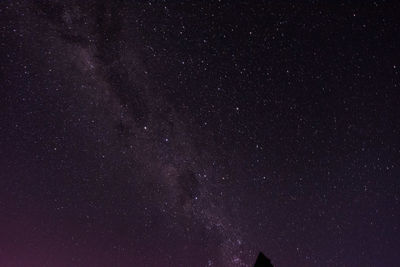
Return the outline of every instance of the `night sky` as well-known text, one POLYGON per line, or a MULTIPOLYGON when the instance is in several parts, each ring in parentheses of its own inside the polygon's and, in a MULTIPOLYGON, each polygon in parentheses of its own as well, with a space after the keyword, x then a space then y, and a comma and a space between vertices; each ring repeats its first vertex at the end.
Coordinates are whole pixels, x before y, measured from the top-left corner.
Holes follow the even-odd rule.
POLYGON ((274 266, 400 266, 400 19, 400 4, 395 1, 283 1, 60 1, 0 1, 0 267, 215 266, 252 266, 260 250, 270 257, 274 266))

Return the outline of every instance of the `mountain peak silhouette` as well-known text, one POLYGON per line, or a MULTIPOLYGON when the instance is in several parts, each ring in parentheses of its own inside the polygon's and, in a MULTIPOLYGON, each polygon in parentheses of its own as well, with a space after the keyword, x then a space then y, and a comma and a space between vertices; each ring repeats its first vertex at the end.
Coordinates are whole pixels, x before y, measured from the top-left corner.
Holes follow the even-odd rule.
POLYGON ((261 251, 258 256, 255 264, 254 267, 273 267, 273 265, 271 263, 270 259, 268 259, 261 251))

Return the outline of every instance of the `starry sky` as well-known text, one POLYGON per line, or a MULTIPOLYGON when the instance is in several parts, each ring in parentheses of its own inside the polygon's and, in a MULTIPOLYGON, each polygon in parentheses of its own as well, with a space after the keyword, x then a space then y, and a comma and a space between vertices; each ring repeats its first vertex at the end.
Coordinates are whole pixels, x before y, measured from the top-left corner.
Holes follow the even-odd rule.
POLYGON ((276 266, 398 266, 400 243, 400 172, 399 168, 400 150, 400 23, 398 16, 400 5, 394 1, 300 1, 63 1, 59 0, 17 1, 4 0, 0 5, 0 267, 134 266, 252 266, 259 251, 263 251, 276 266))

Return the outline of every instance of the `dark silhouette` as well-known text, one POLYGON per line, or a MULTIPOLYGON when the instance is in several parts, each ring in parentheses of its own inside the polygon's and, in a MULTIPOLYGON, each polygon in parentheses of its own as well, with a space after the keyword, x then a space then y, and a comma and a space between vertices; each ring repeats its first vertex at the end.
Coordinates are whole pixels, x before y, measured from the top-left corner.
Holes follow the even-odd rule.
POLYGON ((270 259, 268 259, 261 251, 258 256, 255 265, 254 263, 254 267, 273 267, 273 265, 271 263, 270 259))

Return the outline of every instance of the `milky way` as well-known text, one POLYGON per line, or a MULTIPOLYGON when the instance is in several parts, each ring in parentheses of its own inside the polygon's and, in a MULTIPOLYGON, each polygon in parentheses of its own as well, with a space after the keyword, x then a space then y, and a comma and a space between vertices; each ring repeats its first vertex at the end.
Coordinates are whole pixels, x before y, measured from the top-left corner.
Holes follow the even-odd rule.
POLYGON ((398 84, 399 54, 397 50, 399 26, 395 19, 397 6, 386 3, 373 3, 368 6, 324 5, 318 2, 308 5, 212 1, 208 3, 149 1, 4 1, 0 4, 1 24, 1 133, 0 260, 0 266, 251 266, 260 250, 278 266, 395 266, 400 237, 397 223, 399 218, 398 143, 398 84))

